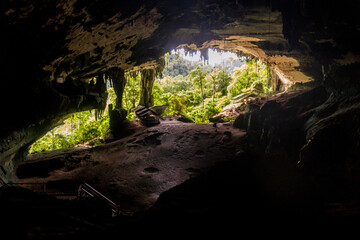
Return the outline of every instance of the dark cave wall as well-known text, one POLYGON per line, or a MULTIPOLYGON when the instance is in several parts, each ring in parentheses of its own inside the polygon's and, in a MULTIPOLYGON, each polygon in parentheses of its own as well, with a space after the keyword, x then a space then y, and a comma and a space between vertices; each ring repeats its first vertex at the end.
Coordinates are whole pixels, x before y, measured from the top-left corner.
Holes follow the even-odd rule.
MULTIPOLYGON (((344 0, 341 4, 337 1, 283 0, 229 0, 225 1, 215 0, 150 1, 136 0, 129 2, 109 0, 75 1, 62 0, 56 1, 47 0, 31 1, 0 1, 0 23, 3 42, 0 47, 0 65, 2 69, 0 85, 0 99, 3 111, 7 116, 0 127, 1 150, 0 157, 0 164, 7 162, 15 156, 19 149, 14 147, 18 142, 23 142, 23 149, 68 114, 77 111, 95 108, 103 108, 106 96, 105 89, 83 84, 84 80, 97 76, 112 68, 127 70, 155 61, 166 52, 184 43, 200 45, 206 41, 214 39, 222 39, 232 33, 241 34, 231 29, 221 36, 212 31, 224 28, 232 24, 236 26, 253 14, 256 9, 266 15, 270 9, 282 12, 283 36, 289 43, 289 48, 278 49, 276 40, 267 45, 267 33, 258 33, 255 27, 253 32, 245 34, 266 39, 263 43, 257 43, 267 54, 297 52, 302 56, 300 70, 309 74, 319 81, 323 81, 327 88, 339 95, 357 95, 359 88, 357 79, 359 56, 358 44, 360 24, 357 18, 359 7, 356 1, 344 0), (45 122, 50 124, 46 127, 41 127, 45 122), (97 94, 95 98, 89 91, 97 94)), ((244 23, 251 27, 266 20, 252 20, 244 23)), ((152 104, 150 95, 147 103, 152 104)))
MULTIPOLYGON (((24 160, 28 150, 29 146, 56 126, 60 124, 73 113, 87 110, 98 109, 105 109, 107 98, 105 83, 104 79, 99 79, 95 85, 86 84, 74 86, 72 79, 68 84, 64 83, 59 86, 48 86, 45 89, 49 92, 44 96, 48 96, 47 100, 41 99, 35 103, 30 101, 34 108, 24 110, 19 103, 20 107, 14 110, 17 112, 10 111, 10 119, 18 114, 23 122, 23 126, 12 131, 8 133, 8 125, 2 126, 6 131, 2 131, 1 134, 9 133, 2 138, 0 146, 0 163, 3 167, 0 176, 5 179, 10 179, 13 167, 18 163, 24 160), (36 110, 40 108, 48 112, 42 113, 36 110), (33 116, 33 122, 29 123, 33 116)), ((34 100, 32 97, 30 100, 34 100)))
POLYGON ((359 89, 356 79, 359 72, 359 52, 358 41, 360 38, 360 22, 356 19, 360 8, 360 2, 347 0, 341 2, 333 0, 329 1, 303 1, 273 1, 273 6, 281 10, 283 17, 283 29, 284 37, 289 40, 290 44, 294 49, 298 49, 309 54, 309 58, 313 57, 317 64, 317 70, 310 67, 309 71, 314 75, 318 74, 317 78, 327 82, 324 83, 333 91, 339 92, 344 91, 350 91, 358 93, 359 89), (352 80, 348 81, 350 75, 352 80))
MULTIPOLYGON (((284 37, 288 40, 293 48, 304 48, 304 44, 309 46, 319 63, 316 70, 308 70, 320 78, 322 64, 327 72, 336 68, 331 60, 339 58, 350 49, 354 54, 358 53, 356 43, 359 38, 359 24, 356 19, 358 7, 354 1, 344 1, 339 7, 336 1, 266 1, 239 1, 238 5, 233 0, 223 1, 208 0, 196 1, 134 1, 127 3, 116 1, 72 1, 34 1, 1 1, 1 30, 6 36, 2 45, 0 62, 4 70, 2 76, 7 81, 2 81, 2 89, 16 89, 17 97, 23 99, 32 99, 33 104, 22 103, 24 109, 32 109, 49 98, 41 95, 46 92, 41 82, 70 76, 76 81, 82 78, 94 77, 112 67, 121 67, 125 69, 156 59, 164 53, 183 43, 194 43, 201 45, 205 40, 221 38, 210 31, 224 26, 252 12, 248 9, 265 6, 282 12, 284 37), (125 28, 133 24, 145 23, 150 21, 155 28, 146 34, 137 26, 128 29, 132 34, 125 32, 125 28), (175 33, 180 29, 195 29, 196 33, 183 32, 181 37, 175 33), (321 38, 329 41, 317 43, 321 38), (137 22, 142 16, 146 20, 137 22), (149 13, 155 8, 157 13, 149 13), (112 24, 118 28, 112 29, 112 24), (80 45, 74 47, 75 42, 80 45), (118 36, 119 40, 114 39, 118 36)), ((24 125, 20 115, 15 117, 19 122, 9 121, 4 131, 24 125)), ((18 104, 5 104, 5 111, 10 112, 18 104)), ((44 106, 44 113, 48 112, 51 106, 44 106)), ((29 116, 37 115, 29 112, 29 116)))

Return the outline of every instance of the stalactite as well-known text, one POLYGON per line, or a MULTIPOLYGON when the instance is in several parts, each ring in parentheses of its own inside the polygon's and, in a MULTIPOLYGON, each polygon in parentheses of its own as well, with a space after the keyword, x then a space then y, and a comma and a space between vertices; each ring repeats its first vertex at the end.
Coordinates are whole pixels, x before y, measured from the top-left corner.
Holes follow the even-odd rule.
POLYGON ((183 49, 186 56, 190 55, 191 56, 192 56, 198 52, 198 49, 191 48, 189 45, 184 45, 182 46, 178 49, 183 49))
POLYGON ((154 77, 162 77, 162 73, 165 67, 166 61, 165 62, 165 57, 160 57, 162 58, 159 58, 157 62, 157 66, 155 68, 155 72, 156 70, 155 74, 156 76, 154 77))
POLYGON ((128 73, 129 78, 137 79, 136 78, 137 74, 138 76, 138 71, 132 71, 128 73))
POLYGON ((207 64, 208 62, 209 57, 208 56, 208 48, 202 48, 204 49, 200 49, 200 54, 202 61, 203 59, 204 64, 207 64))
POLYGON ((119 110, 123 108, 122 105, 123 94, 126 83, 125 72, 123 69, 119 68, 113 68, 109 70, 107 74, 108 74, 111 80, 116 96, 117 96, 115 109, 117 109, 119 110))
POLYGON ((107 92, 106 87, 106 79, 105 81, 104 76, 101 72, 96 79, 95 87, 98 94, 99 93, 100 94, 100 98, 102 99, 99 103, 99 104, 95 109, 95 118, 97 119, 101 117, 106 107, 107 92))
POLYGON ((156 72, 155 69, 145 69, 141 71, 141 89, 140 100, 139 104, 145 106, 145 107, 149 107, 153 105, 152 89, 156 74, 154 73, 156 72))
POLYGON ((113 82, 111 78, 108 73, 109 72, 105 72, 103 75, 103 77, 106 83, 108 83, 106 82, 110 83, 110 86, 113 87, 113 82))
POLYGON ((159 59, 158 59, 156 67, 155 67, 151 69, 145 69, 141 70, 141 89, 140 100, 139 104, 144 106, 147 107, 153 106, 153 102, 154 100, 152 94, 152 90, 155 79, 159 76, 161 77, 163 71, 165 66, 165 58, 163 57, 159 59))
POLYGON ((114 109, 113 108, 112 104, 109 104, 109 115, 110 119, 109 123, 109 127, 113 134, 117 135, 118 134, 123 130, 123 124, 126 119, 127 113, 127 112, 122 106, 123 95, 125 87, 127 80, 125 76, 125 72, 123 69, 119 68, 113 68, 109 70, 108 70, 106 74, 114 89, 116 96, 116 103, 114 109))

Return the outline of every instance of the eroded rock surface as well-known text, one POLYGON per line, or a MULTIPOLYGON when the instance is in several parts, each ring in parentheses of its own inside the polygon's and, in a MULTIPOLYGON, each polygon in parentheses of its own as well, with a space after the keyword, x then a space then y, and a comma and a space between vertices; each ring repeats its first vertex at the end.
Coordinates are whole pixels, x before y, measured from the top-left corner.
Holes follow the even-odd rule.
POLYGON ((260 186, 273 194, 267 201, 277 201, 284 205, 290 204, 283 199, 295 199, 299 197, 304 201, 318 202, 318 208, 334 217, 341 225, 351 224, 357 221, 357 213, 360 201, 358 188, 359 184, 359 120, 358 97, 345 98, 335 93, 328 94, 322 86, 313 89, 284 93, 271 97, 268 101, 262 102, 258 99, 257 108, 242 112, 234 122, 234 126, 247 130, 247 134, 242 139, 241 145, 244 150, 257 156, 253 166, 254 175, 258 177, 260 186), (337 220, 343 214, 344 222, 337 220), (307 194, 311 195, 310 199, 304 199, 307 194))
MULTIPOLYGON (((65 191, 76 192, 79 185, 84 181, 89 183, 120 204, 123 213, 127 214, 146 209, 153 205, 160 194, 183 182, 204 172, 216 163, 232 160, 236 157, 237 143, 244 132, 232 127, 230 123, 219 124, 215 129, 211 124, 200 124, 184 123, 175 120, 171 121, 162 121, 159 125, 145 129, 139 128, 137 132, 121 139, 95 148, 80 148, 59 150, 46 153, 39 153, 28 156, 28 160, 17 167, 17 175, 19 183, 34 182, 50 182, 53 187, 55 182, 59 182, 57 192, 65 191), (68 181, 64 186, 65 190, 61 188, 61 182, 68 181), (68 188, 72 185, 72 189, 68 188)), ((32 186, 23 185, 27 188, 32 186)))

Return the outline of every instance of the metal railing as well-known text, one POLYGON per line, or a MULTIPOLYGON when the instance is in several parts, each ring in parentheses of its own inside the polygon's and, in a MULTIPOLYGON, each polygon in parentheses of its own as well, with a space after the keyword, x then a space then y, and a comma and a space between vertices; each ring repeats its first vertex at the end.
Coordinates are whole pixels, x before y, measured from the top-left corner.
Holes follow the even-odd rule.
POLYGON ((7 185, 5 181, 0 177, 0 188, 6 185, 7 185))
POLYGON ((88 184, 88 183, 85 182, 79 186, 78 193, 78 197, 98 197, 103 199, 107 202, 108 202, 111 208, 112 212, 112 216, 118 216, 120 212, 120 208, 118 204, 115 203, 111 200, 105 196, 97 190, 88 184))
POLYGON ((60 199, 71 199, 85 197, 97 197, 102 199, 106 201, 110 206, 112 212, 112 216, 118 216, 120 213, 120 209, 119 205, 115 203, 97 190, 96 189, 85 182, 81 184, 80 185, 77 192, 70 192, 66 193, 62 192, 49 192, 46 185, 46 182, 30 182, 16 183, 10 182, 6 184, 0 177, 0 187, 4 186, 5 185, 11 186, 28 185, 37 185, 40 187, 36 188, 32 187, 31 190, 34 192, 51 196, 53 196, 60 199))

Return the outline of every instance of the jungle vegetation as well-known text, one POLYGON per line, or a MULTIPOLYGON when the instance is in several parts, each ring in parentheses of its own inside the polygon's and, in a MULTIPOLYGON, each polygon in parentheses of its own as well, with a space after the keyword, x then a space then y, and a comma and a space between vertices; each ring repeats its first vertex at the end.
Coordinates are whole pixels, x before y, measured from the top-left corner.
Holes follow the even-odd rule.
MULTIPOLYGON (((180 54, 168 54, 164 57, 166 63, 161 78, 156 78, 152 92, 154 99, 154 105, 169 105, 163 116, 169 115, 180 114, 190 119, 196 123, 209 123, 209 119, 218 113, 235 99, 251 94, 264 95, 272 91, 268 84, 269 70, 267 66, 259 60, 247 58, 243 60, 225 59, 222 64, 218 64, 214 66, 206 65, 202 62, 192 62, 185 59, 180 54)), ((68 119, 60 126, 52 130, 33 144, 30 149, 29 153, 39 152, 71 147, 85 143, 96 146, 102 144, 105 137, 109 130, 109 116, 106 108, 104 112, 100 117, 95 117, 95 111, 88 111, 76 113, 68 119)), ((123 107, 127 112, 127 119, 131 120, 135 117, 132 109, 136 107, 139 102, 140 96, 140 74, 128 74, 127 81, 123 96, 123 107)), ((109 95, 108 102, 115 105, 116 97, 113 88, 109 87, 107 91, 109 95)))

